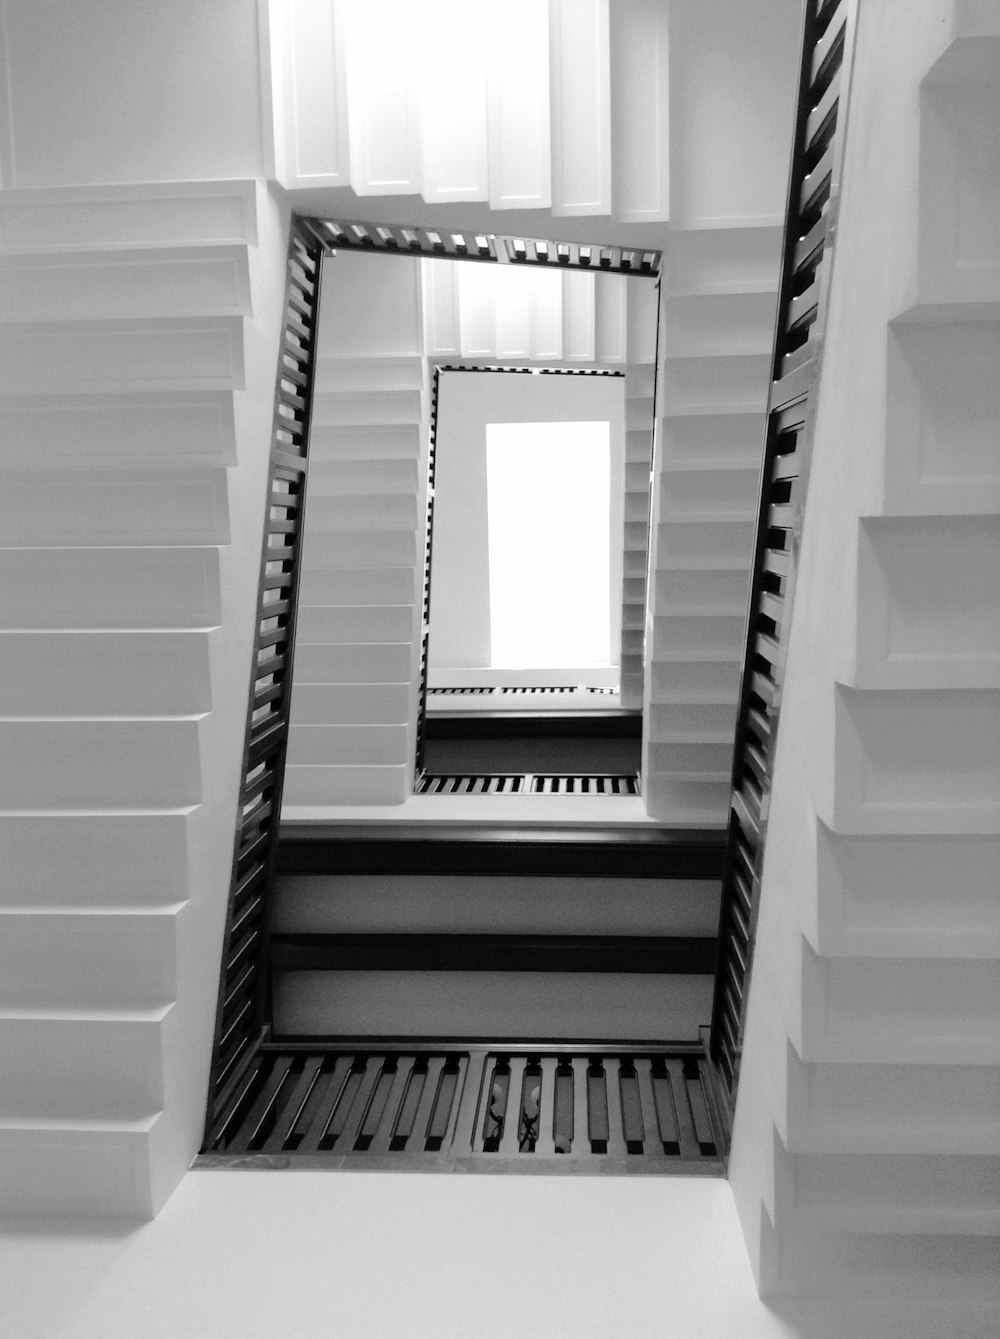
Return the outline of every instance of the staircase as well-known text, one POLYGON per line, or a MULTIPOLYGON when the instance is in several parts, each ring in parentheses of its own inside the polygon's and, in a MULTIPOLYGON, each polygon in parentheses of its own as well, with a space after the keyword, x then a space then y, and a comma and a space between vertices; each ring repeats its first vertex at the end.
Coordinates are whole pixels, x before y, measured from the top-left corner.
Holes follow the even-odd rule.
POLYGON ((310 450, 308 506, 294 675, 293 709, 284 797, 285 805, 400 804, 411 794, 419 681, 426 449, 419 262, 401 258, 387 260, 346 252, 326 260, 329 299, 322 304, 310 450))
POLYGON ((751 994, 730 1173, 761 1287, 771 1294, 893 1299, 895 1321, 912 1335, 994 1333, 1000 1192, 996 874, 1000 852, 1000 679, 1000 540, 995 441, 1000 256, 994 228, 1000 64, 1000 15, 995 5, 941 3, 920 15, 896 3, 859 8, 855 72, 811 480, 777 752, 751 994))
POLYGON ((649 813, 663 819, 718 825, 727 820, 732 747, 744 638, 748 578, 765 421, 768 368, 776 298, 780 228, 758 227, 679 232, 675 237, 662 286, 660 378, 656 409, 657 441, 651 535, 653 603, 647 619, 646 732, 643 773, 649 813))
POLYGON ((2 520, 3 779, 0 783, 0 850, 7 875, 0 916, 0 1193, 5 1213, 153 1215, 179 1180, 199 1142, 245 705, 266 451, 270 422, 287 219, 256 183, 234 181, 135 187, 5 190, 0 201, 2 520), (223 603, 232 613, 226 640, 221 631, 223 603))

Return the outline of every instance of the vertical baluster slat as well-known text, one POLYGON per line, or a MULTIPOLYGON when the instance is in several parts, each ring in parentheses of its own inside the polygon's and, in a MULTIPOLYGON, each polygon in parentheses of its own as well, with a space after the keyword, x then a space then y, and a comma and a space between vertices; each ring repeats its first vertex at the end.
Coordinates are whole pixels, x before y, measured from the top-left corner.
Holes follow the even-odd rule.
POLYGON ((367 1057, 366 1067, 343 1125, 333 1145, 337 1152, 350 1153, 361 1129, 362 1123, 367 1113, 369 1103, 379 1078, 385 1058, 379 1054, 367 1057))
POLYGON ((373 1136, 369 1151, 373 1154, 388 1153, 393 1135, 396 1121, 414 1063, 414 1056, 400 1056, 397 1061, 396 1072, 382 1112, 378 1127, 373 1136))
POLYGON ((573 1074, 573 1130, 571 1156, 575 1158, 583 1158, 590 1156, 588 1098, 588 1072, 589 1063, 586 1057, 573 1057, 571 1062, 573 1074))
POLYGON ((652 1081, 652 1061, 647 1057, 640 1057, 634 1061, 637 1077, 643 1133, 643 1156, 648 1157, 663 1157, 664 1153, 656 1118, 655 1098, 652 1081))
POLYGON ((519 1139, 523 1081, 527 1058, 520 1056, 511 1058, 509 1063, 510 1075, 508 1087, 505 1120, 498 1152, 504 1156, 516 1155, 519 1151, 519 1139))
POLYGON ((700 1159, 700 1150, 688 1100, 686 1082, 683 1069, 683 1061, 679 1059, 669 1059, 666 1065, 670 1078, 677 1124, 681 1158, 695 1160, 700 1159))
POLYGON ((452 1146, 457 1157, 468 1157, 473 1151, 482 1152, 482 1135, 480 1114, 483 1110, 482 1093, 487 1053, 481 1050, 475 1050, 470 1052, 459 1099, 452 1146))
POLYGON ((335 1113, 345 1086, 350 1075, 354 1059, 353 1055, 342 1055, 337 1057, 324 1094, 299 1147, 299 1152, 314 1152, 318 1150, 319 1143, 335 1113))
POLYGON ((414 1122, 410 1145, 411 1151, 424 1152, 428 1130, 437 1090, 445 1061, 445 1056, 429 1056, 427 1064, 427 1071, 414 1122))
POLYGON ((556 1057, 546 1057, 541 1058, 540 1097, 536 1154, 543 1157, 554 1156, 555 1152, 554 1127, 555 1105, 555 1088, 557 1061, 556 1057))
POLYGON ((281 1152, 294 1131, 318 1080, 319 1071, 322 1064, 322 1056, 314 1056, 307 1059, 291 1093, 286 1107, 264 1144, 263 1151, 267 1153, 281 1152))
POLYGON ((608 1131, 608 1154, 612 1156, 623 1155, 627 1152, 623 1126, 620 1081, 620 1061, 616 1058, 604 1058, 603 1063, 607 1093, 608 1131))

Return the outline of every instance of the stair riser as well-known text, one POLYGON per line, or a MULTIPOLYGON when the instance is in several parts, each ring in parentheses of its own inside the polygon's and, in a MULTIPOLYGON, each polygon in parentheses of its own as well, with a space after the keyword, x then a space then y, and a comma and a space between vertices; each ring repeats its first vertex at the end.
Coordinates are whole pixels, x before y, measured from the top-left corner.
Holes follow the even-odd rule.
POLYGON ((24 325, 0 329, 0 393, 15 394, 32 391, 93 391, 165 389, 243 389, 243 317, 195 317, 131 322, 82 322, 77 325, 24 325))
POLYGON ((10 546, 44 547, 178 544, 201 545, 227 544, 230 532, 226 472, 200 469, 183 474, 176 471, 136 474, 115 472, 78 478, 19 472, 7 478, 0 499, 0 525, 10 546))
POLYGON ((289 733, 288 760, 290 765, 384 765, 407 764, 409 748, 409 728, 405 725, 356 724, 352 725, 293 725, 289 733))
POLYGON ((209 632, 144 633, 84 633, 0 633, 0 655, 5 666, 5 711, 11 715, 162 715, 205 712, 211 707, 209 632))
POLYGON ((414 625, 415 608, 411 605, 355 606, 299 606, 297 618, 297 636, 304 643, 338 644, 372 642, 401 642, 413 640, 417 630, 414 625))
POLYGON ((0 819, 0 865, 5 871, 5 905, 13 907, 124 906, 138 907, 179 903, 188 897, 187 821, 185 815, 97 814, 63 814, 49 815, 8 815, 0 819))
POLYGON ((386 644, 332 645, 301 644, 296 651, 295 676, 297 683, 329 684, 344 683, 371 683, 376 684, 409 683, 413 669, 414 649, 409 643, 390 643, 386 644))
POLYGON ((0 806, 17 809, 75 807, 98 808, 112 807, 147 808, 188 806, 200 802, 202 785, 198 720, 182 719, 158 721, 104 720, 90 721, 63 720, 7 721, 0 724, 0 744, 7 762, 0 780, 0 806))
POLYGON ((0 403, 0 441, 3 461, 22 469, 78 468, 87 470, 99 466, 206 467, 232 465, 237 461, 232 391, 193 391, 131 395, 127 397, 94 395, 13 397, 0 403))
POLYGON ((383 805, 400 805, 412 794, 414 768, 412 763, 408 765, 376 765, 366 766, 344 765, 291 765, 286 768, 283 800, 284 806, 383 805))
POLYGON ((175 913, 153 914, 0 914, 0 1009, 139 1009, 165 1005, 173 1001, 177 990, 176 965, 175 913))
POLYGON ((7 550, 0 553, 0 616, 8 628, 70 629, 193 628, 218 625, 220 618, 219 557, 217 548, 170 549, 166 548, 131 549, 7 550))
POLYGON ((291 719, 293 725, 322 724, 340 724, 349 725, 364 721, 379 724, 400 724, 408 721, 411 701, 411 689, 409 684, 378 684, 360 683, 328 685, 297 683, 293 690, 291 719))
POLYGON ((5 321, 52 319, 65 320, 217 314, 251 315, 247 247, 230 245, 207 248, 192 247, 161 252, 112 252, 68 257, 32 256, 10 257, 0 261, 0 283, 5 291, 5 321))

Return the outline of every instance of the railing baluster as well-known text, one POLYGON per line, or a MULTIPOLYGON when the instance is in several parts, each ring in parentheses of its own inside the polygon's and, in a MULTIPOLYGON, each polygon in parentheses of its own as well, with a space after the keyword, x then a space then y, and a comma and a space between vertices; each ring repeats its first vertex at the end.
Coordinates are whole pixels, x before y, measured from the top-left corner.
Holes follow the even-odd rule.
POLYGON ((535 1151, 538 1156, 547 1157, 555 1154, 554 1120, 555 1114, 555 1092, 557 1060, 554 1056, 546 1056, 541 1059, 540 1098, 538 1120, 538 1130, 535 1151))
POLYGON ((609 1155, 624 1155, 627 1151, 623 1122, 620 1063, 618 1058, 604 1058, 603 1067, 607 1089, 608 1145, 607 1151, 609 1155))
POLYGON ((524 1073, 527 1061, 523 1055, 510 1058, 509 1065, 510 1074, 507 1091, 506 1111, 503 1130, 498 1151, 502 1156, 513 1156, 519 1152, 521 1125, 522 1097, 524 1073))

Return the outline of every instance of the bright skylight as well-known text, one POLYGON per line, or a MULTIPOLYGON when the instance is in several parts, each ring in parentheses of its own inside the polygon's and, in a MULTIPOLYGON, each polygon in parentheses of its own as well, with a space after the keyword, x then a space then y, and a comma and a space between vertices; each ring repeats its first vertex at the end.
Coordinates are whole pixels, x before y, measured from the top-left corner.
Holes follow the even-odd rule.
POLYGON ((507 668, 551 668, 610 664, 610 431, 608 422, 487 424, 486 431, 492 665, 507 668))

